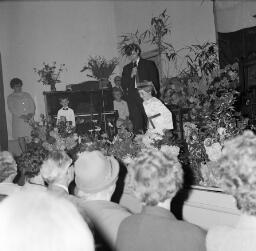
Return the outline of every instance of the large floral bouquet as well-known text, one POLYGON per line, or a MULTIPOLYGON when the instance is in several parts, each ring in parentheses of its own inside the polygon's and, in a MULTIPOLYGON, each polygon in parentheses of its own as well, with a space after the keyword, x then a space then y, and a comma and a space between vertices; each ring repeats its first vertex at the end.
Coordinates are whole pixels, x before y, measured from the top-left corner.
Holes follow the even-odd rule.
POLYGON ((141 150, 141 145, 137 143, 134 139, 134 135, 130 132, 129 133, 126 129, 122 128, 114 138, 109 147, 108 154, 115 156, 118 159, 126 164, 128 164, 129 163, 131 159, 135 158, 137 155, 141 150))
POLYGON ((85 70, 90 70, 92 75, 87 75, 87 76, 96 78, 98 80, 107 79, 107 81, 112 74, 114 70, 118 63, 118 59, 117 58, 113 58, 110 60, 108 60, 104 57, 100 56, 96 56, 94 57, 90 57, 88 61, 87 65, 85 65, 81 71, 82 72, 87 71, 85 70))
MULTIPOLYGON (((183 146, 182 144, 173 133, 169 130, 165 130, 163 134, 159 134, 148 130, 145 134, 139 135, 138 135, 134 138, 134 142, 138 145, 140 146, 141 151, 143 151, 149 149, 153 149, 159 150, 166 153, 167 155, 170 154, 175 155, 177 158, 179 155, 179 160, 184 163, 185 163, 185 159, 183 153, 183 146)), ((128 162, 127 159, 126 162, 128 162)))
POLYGON ((48 85, 53 86, 57 83, 61 82, 60 79, 60 74, 64 71, 65 67, 65 64, 60 64, 58 67, 57 64, 55 61, 51 64, 49 64, 43 63, 43 67, 40 69, 34 68, 34 72, 37 73, 40 78, 39 78, 38 82, 45 84, 43 85, 48 85))
POLYGON ((88 152, 97 150, 102 152, 103 154, 108 155, 108 150, 110 142, 107 135, 103 134, 104 135, 96 134, 84 134, 81 136, 79 136, 79 144, 77 150, 79 152, 88 151, 90 151, 88 152))
POLYGON ((49 133, 54 127, 54 121, 50 118, 52 117, 47 117, 43 114, 41 114, 40 117, 40 121, 36 121, 32 119, 29 122, 30 127, 32 128, 31 133, 32 141, 34 141, 36 143, 42 143, 47 140, 47 137, 49 133))
MULTIPOLYGON (((47 140, 44 142, 43 142, 42 146, 48 151, 60 150, 64 150, 69 151, 76 147, 76 146, 78 142, 78 136, 75 132, 74 134, 73 128, 66 126, 66 128, 64 132, 59 130, 58 127, 56 127, 51 131, 49 132, 49 136, 47 140)), ((61 127, 62 131, 64 126, 61 127)))
POLYGON ((40 121, 36 121, 32 120, 29 123, 32 129, 31 134, 31 139, 29 143, 40 145, 47 151, 60 150, 65 150, 69 151, 76 147, 78 141, 78 137, 75 132, 75 128, 69 124, 64 122, 60 122, 57 126, 55 120, 50 117, 45 117, 42 113, 40 116, 40 121))

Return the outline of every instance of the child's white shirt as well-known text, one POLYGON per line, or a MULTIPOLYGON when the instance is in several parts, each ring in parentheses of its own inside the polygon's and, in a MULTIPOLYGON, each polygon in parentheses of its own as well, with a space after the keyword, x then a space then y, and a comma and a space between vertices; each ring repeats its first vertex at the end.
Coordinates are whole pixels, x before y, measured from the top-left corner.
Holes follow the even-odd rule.
POLYGON ((150 98, 150 99, 143 102, 144 109, 148 118, 148 129, 156 133, 163 134, 163 130, 166 129, 173 129, 173 123, 172 114, 170 110, 158 99, 154 97, 150 98))
POLYGON ((72 122, 72 126, 74 127, 76 126, 75 121, 75 115, 73 109, 69 108, 62 108, 60 109, 59 110, 57 116, 57 120, 59 121, 62 116, 66 118, 66 121, 70 121, 72 122))

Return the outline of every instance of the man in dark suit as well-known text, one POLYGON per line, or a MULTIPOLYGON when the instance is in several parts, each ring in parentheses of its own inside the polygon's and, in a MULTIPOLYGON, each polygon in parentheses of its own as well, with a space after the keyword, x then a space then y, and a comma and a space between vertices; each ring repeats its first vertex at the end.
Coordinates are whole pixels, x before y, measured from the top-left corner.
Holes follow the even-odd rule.
POLYGON ((130 118, 133 124, 134 133, 140 133, 146 130, 147 121, 145 112, 142 103, 143 101, 139 95, 137 88, 137 85, 141 82, 145 80, 150 81, 154 84, 156 91, 156 96, 158 97, 160 92, 159 73, 157 68, 154 62, 149 60, 146 60, 140 57, 141 53, 141 49, 138 45, 133 43, 127 46, 125 50, 125 54, 130 58, 131 62, 123 67, 122 80, 121 84, 128 106, 130 114, 130 118))

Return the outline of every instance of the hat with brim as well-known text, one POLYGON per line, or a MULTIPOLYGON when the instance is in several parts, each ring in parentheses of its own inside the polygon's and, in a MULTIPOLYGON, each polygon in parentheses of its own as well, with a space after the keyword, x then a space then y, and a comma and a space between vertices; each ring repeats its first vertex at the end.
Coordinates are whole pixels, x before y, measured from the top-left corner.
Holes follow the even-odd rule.
POLYGON ((140 90, 146 89, 150 89, 154 91, 156 94, 156 90, 154 84, 150 81, 148 81, 144 80, 144 81, 137 84, 137 89, 140 90))
POLYGON ((94 193, 102 191, 115 184, 118 178, 119 170, 119 164, 117 160, 112 156, 105 156, 99 151, 93 151, 91 152, 86 152, 80 153, 76 162, 75 163, 75 180, 77 189, 82 191, 86 193, 94 193))

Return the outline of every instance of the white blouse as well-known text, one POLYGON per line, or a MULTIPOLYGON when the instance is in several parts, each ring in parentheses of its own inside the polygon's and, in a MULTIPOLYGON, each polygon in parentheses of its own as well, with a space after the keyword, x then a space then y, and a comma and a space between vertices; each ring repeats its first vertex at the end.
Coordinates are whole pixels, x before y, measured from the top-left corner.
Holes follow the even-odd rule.
POLYGON ((173 123, 172 114, 170 110, 158 99, 154 97, 152 97, 152 98, 148 100, 143 102, 143 104, 146 114, 148 118, 148 129, 153 132, 156 133, 163 134, 163 130, 166 129, 173 129, 173 123))

